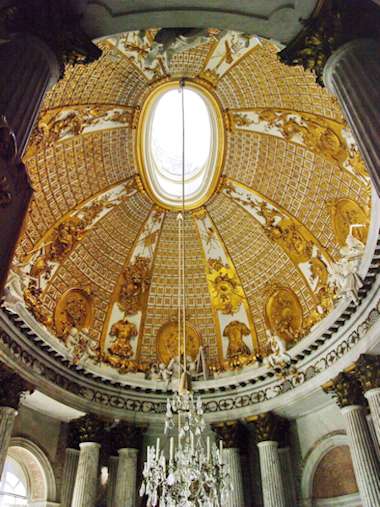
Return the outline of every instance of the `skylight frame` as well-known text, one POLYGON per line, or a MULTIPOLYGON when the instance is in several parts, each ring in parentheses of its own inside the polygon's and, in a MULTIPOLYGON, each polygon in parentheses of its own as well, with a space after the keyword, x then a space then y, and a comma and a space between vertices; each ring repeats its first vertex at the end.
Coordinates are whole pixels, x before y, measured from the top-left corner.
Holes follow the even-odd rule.
MULTIPOLYGON (((152 133, 152 125, 155 109, 161 97, 170 90, 178 89, 180 80, 173 80, 157 86, 146 99, 141 112, 138 124, 136 140, 136 160, 144 189, 153 201, 160 206, 169 210, 181 210, 181 198, 168 193, 162 186, 159 178, 168 178, 168 174, 163 175, 163 171, 156 165, 152 151, 151 139, 152 133)), ((191 177, 186 180, 186 186, 193 184, 197 178, 202 178, 202 182, 195 191, 185 194, 185 209, 190 210, 198 208, 210 199, 217 187, 221 173, 224 159, 224 130, 223 117, 219 103, 209 91, 198 83, 188 80, 185 87, 199 94, 207 108, 210 122, 211 138, 209 158, 204 165, 191 177)))

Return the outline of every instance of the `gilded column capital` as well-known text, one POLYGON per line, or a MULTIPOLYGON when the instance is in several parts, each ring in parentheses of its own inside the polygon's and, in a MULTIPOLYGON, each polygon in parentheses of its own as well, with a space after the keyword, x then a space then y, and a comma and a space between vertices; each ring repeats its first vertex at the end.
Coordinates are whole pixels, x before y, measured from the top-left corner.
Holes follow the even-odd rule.
POLYGON ((79 448, 80 443, 90 442, 101 443, 103 438, 106 422, 93 414, 86 414, 86 415, 74 420, 70 421, 69 426, 68 447, 73 448, 79 448))
POLYGON ((354 374, 356 378, 360 383, 363 391, 366 392, 370 390, 380 388, 380 356, 376 355, 362 354, 356 363, 354 374))
POLYGON ((254 424, 256 435, 256 439, 257 443, 268 441, 274 441, 278 442, 280 447, 287 447, 289 444, 288 439, 289 431, 288 433, 289 426, 289 422, 285 419, 271 412, 268 412, 248 419, 247 422, 254 424))
POLYGON ((216 435, 218 439, 223 441, 224 448, 241 448, 243 433, 243 425, 238 421, 227 421, 229 422, 218 423, 212 424, 212 429, 216 435))
POLYGON ((317 83, 324 87, 323 76, 324 67, 332 53, 344 44, 357 38, 378 38, 379 34, 380 10, 371 0, 363 0, 359 2, 354 0, 325 0, 319 11, 307 20, 303 20, 304 30, 285 48, 278 55, 281 62, 290 66, 300 65, 306 70, 310 70, 315 74, 317 83))
POLYGON ((322 387, 325 392, 334 398, 340 408, 356 405, 365 406, 366 402, 362 392, 360 384, 353 374, 344 372, 341 372, 338 376, 322 387))
POLYGON ((9 407, 17 410, 21 399, 28 393, 32 393, 34 389, 33 386, 22 378, 16 373, 12 371, 2 364, 0 362, 0 407, 9 407))
POLYGON ((64 0, 32 0, 24 1, 12 0, 7 6, 0 11, 0 38, 11 38, 13 34, 27 34, 32 35, 43 41, 54 53, 60 65, 61 77, 63 77, 65 65, 85 64, 93 62, 101 56, 102 52, 83 31, 80 25, 81 18, 74 10, 70 1, 64 0))

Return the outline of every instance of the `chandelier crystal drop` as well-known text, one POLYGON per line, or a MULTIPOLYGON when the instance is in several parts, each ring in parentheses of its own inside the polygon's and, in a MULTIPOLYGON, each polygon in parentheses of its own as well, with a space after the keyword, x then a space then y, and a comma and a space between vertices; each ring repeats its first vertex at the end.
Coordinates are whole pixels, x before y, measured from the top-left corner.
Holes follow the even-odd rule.
POLYGON ((223 460, 223 444, 221 440, 218 448, 215 443, 211 444, 210 437, 205 438, 204 433, 206 426, 201 397, 195 399, 191 389, 191 381, 187 366, 186 328, 185 281, 185 236, 184 232, 185 210, 185 171, 184 92, 184 81, 181 80, 179 89, 182 95, 182 210, 178 217, 179 274, 178 297, 178 353, 180 365, 178 392, 168 399, 165 422, 165 433, 169 438, 169 459, 161 447, 160 438, 157 438, 156 446, 147 446, 147 460, 144 465, 140 496, 147 495, 147 507, 220 507, 227 501, 232 489, 231 480, 227 464, 223 460))

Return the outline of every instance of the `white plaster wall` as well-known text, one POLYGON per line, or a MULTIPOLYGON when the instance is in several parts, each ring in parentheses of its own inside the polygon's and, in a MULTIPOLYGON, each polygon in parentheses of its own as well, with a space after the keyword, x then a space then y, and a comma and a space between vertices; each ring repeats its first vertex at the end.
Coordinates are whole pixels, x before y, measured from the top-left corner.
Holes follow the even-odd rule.
POLYGON ((47 414, 42 414, 24 406, 20 406, 17 417, 16 418, 12 436, 22 436, 29 439, 37 445, 44 451, 51 462, 55 461, 59 440, 61 428, 61 422, 46 415, 47 414))
POLYGON ((295 421, 297 429, 302 459, 304 459, 306 455, 315 444, 319 440, 327 434, 338 431, 345 431, 345 427, 344 420, 338 407, 334 402, 330 404, 318 411, 310 413, 299 418, 295 421))

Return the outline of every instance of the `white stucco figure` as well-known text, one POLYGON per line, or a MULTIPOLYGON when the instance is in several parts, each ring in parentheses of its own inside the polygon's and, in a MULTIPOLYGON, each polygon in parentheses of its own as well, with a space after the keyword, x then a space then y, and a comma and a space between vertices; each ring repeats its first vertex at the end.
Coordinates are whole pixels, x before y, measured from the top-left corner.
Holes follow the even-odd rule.
POLYGON ((359 290, 363 285, 362 279, 358 273, 362 256, 364 252, 365 246, 359 239, 354 236, 352 232, 354 228, 363 226, 360 224, 352 224, 346 239, 346 244, 340 248, 341 257, 337 262, 332 264, 330 268, 329 281, 336 289, 338 298, 345 298, 350 300, 357 304, 359 303, 359 290))
POLYGON ((3 297, 5 306, 11 310, 15 310, 22 304, 24 300, 24 296, 23 294, 25 289, 28 285, 30 279, 29 275, 22 271, 23 265, 20 263, 16 263, 14 262, 9 272, 6 285, 4 291, 3 297))
POLYGON ((268 367, 271 368, 278 366, 284 366, 284 364, 290 364, 291 358, 286 351, 286 345, 285 341, 275 334, 268 330, 267 331, 268 340, 273 353, 268 356, 264 357, 263 364, 268 367))

